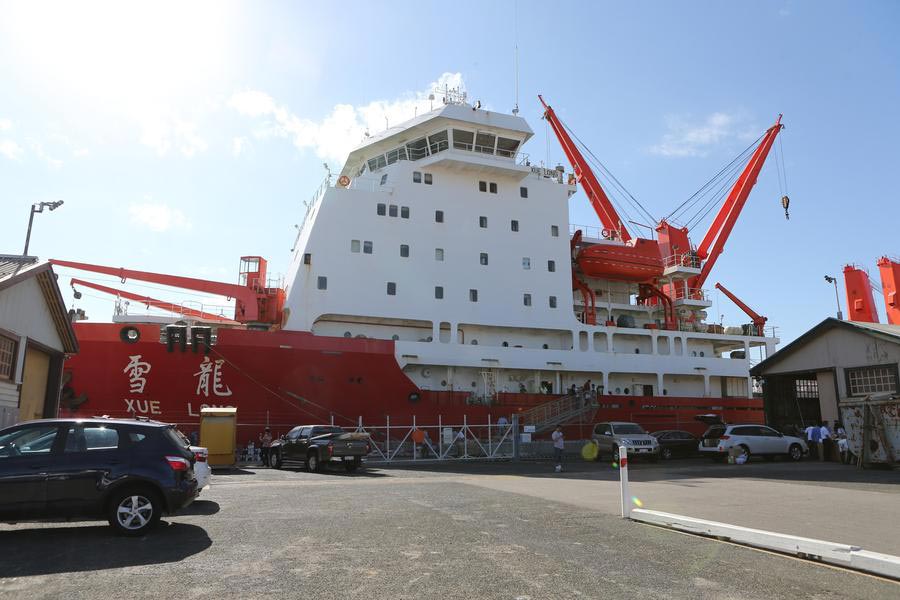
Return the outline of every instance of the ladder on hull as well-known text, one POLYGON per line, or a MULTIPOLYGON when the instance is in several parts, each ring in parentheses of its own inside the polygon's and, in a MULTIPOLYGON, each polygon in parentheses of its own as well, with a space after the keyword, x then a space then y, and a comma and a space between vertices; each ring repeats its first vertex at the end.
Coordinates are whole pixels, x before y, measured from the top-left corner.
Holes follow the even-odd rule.
POLYGON ((597 410, 598 406, 595 394, 589 391, 581 391, 543 403, 519 414, 519 425, 526 425, 535 427, 535 433, 539 433, 577 420, 585 416, 591 415, 597 410))

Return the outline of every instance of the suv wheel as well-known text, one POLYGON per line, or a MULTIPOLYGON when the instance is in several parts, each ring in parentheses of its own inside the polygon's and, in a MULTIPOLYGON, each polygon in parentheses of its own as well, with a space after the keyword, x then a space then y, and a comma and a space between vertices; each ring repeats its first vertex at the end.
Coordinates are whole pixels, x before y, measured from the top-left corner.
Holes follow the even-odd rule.
POLYGON ((118 533, 129 536, 137 536, 142 535, 157 525, 161 517, 162 507, 161 501, 157 493, 144 489, 127 489, 114 494, 110 501, 108 518, 110 524, 118 533))
POLYGON ((666 447, 662 447, 660 451, 660 455, 662 459, 667 460, 671 459, 672 457, 672 452, 671 448, 666 447))
POLYGON ((801 446, 798 444, 792 444, 789 449, 788 454, 789 458, 794 461, 801 461, 803 454, 801 446))
POLYGON ((320 470, 321 466, 318 456, 316 452, 310 452, 307 456, 306 463, 306 467, 307 471, 311 472, 315 472, 320 470))
POLYGON ((751 453, 749 447, 743 444, 742 444, 738 447, 741 449, 742 453, 745 457, 745 463, 749 463, 751 455, 751 453))
POLYGON ((276 450, 271 451, 269 458, 269 464, 271 468, 276 469, 280 469, 282 465, 282 461, 281 459, 280 452, 276 450))

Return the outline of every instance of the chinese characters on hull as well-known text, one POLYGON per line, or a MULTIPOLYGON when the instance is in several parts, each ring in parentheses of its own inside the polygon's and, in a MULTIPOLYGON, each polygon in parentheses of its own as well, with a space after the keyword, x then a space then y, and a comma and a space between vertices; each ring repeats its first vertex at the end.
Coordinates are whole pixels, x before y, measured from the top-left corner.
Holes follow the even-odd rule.
MULTIPOLYGON (((226 362, 222 359, 211 361, 206 355, 199 366, 199 371, 192 374, 197 379, 195 391, 195 395, 209 398, 211 393, 213 397, 228 397, 232 396, 232 390, 223 380, 222 365, 226 362)), ((151 372, 153 366, 140 355, 129 355, 129 362, 123 370, 128 378, 129 391, 131 395, 143 395, 148 381, 147 375, 151 372)), ((132 416, 143 415, 161 415, 162 411, 159 400, 153 400, 141 398, 124 398, 125 411, 132 416)), ((191 403, 187 403, 187 413, 191 416, 200 416, 194 410, 191 403)), ((215 406, 203 403, 200 408, 215 406)))

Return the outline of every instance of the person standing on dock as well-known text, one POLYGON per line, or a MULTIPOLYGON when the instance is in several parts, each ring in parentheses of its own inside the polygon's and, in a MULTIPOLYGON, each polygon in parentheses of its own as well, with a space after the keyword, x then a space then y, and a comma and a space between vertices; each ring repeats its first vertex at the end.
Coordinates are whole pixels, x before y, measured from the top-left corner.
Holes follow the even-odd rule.
POLYGON ((553 441, 555 468, 556 472, 562 472, 562 466, 564 446, 564 435, 561 426, 558 424, 551 436, 553 441))
POLYGON ((267 426, 264 431, 259 437, 261 452, 261 457, 263 466, 269 466, 269 456, 270 446, 273 439, 270 428, 267 426))

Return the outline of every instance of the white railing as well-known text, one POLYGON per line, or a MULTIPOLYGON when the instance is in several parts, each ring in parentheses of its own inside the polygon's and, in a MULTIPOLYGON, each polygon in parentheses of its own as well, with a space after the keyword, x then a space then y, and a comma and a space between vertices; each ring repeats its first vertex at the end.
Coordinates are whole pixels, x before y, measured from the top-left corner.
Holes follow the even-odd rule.
POLYGON ((709 301, 709 290, 704 288, 694 288, 675 285, 673 292, 670 296, 674 300, 686 300, 709 301))
POLYGON ((687 252, 683 253, 677 253, 669 256, 664 259, 664 267, 667 268, 680 266, 697 269, 701 268, 701 262, 699 257, 694 253, 687 252))

